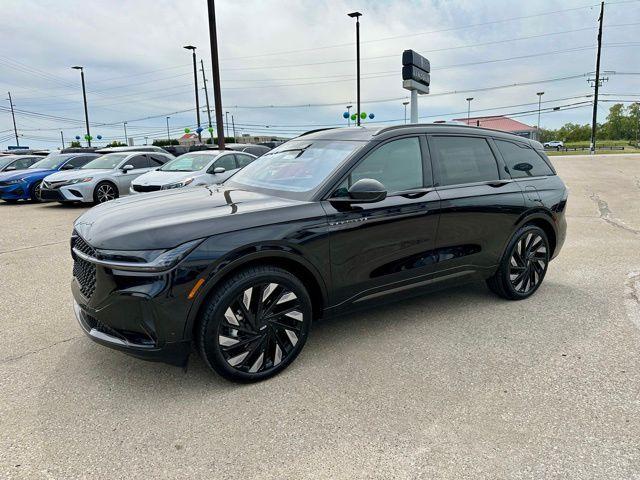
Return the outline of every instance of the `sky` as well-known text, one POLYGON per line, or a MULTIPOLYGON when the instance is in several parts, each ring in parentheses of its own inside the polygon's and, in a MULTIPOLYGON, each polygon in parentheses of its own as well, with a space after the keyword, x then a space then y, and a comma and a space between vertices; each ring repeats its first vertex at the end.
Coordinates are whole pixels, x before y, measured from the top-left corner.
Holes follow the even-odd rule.
MULTIPOLYGON (((510 0, 389 0, 366 1, 324 0, 216 0, 223 110, 234 123, 237 133, 291 137, 314 128, 347 125, 342 113, 356 101, 355 22, 346 13, 361 11, 362 110, 375 116, 364 123, 373 125, 403 123, 408 92, 401 87, 401 56, 404 49, 412 49, 431 60, 431 93, 419 97, 420 122, 467 117, 467 98, 471 96, 471 116, 508 114, 529 125, 537 125, 537 92, 543 91, 541 127, 556 128, 566 122, 591 123, 589 74, 595 70, 599 4, 592 0, 535 0, 517 2, 510 0)), ((114 140, 124 141, 124 121, 136 144, 167 137, 167 115, 172 139, 196 127, 192 54, 183 45, 197 46, 199 89, 203 86, 200 63, 203 59, 214 122, 207 8, 206 0, 56 1, 3 0, 3 21, 0 30, 0 91, 12 93, 20 144, 36 148, 60 148, 62 130, 66 143, 85 133, 80 74, 69 67, 81 64, 85 71, 91 133, 98 145, 114 140)), ((603 121, 613 100, 640 101, 640 0, 606 1, 601 69, 608 80, 602 86, 598 120, 603 121)), ((7 93, 0 96, 0 150, 15 143, 7 93)), ((200 91, 203 128, 208 127, 204 92, 200 91)))

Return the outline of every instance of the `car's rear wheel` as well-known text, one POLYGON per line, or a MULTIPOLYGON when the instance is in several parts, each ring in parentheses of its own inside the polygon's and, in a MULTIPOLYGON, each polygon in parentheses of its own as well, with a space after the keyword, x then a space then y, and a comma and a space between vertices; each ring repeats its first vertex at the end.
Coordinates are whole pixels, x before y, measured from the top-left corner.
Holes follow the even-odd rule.
POLYGON ((95 188, 93 197, 95 203, 103 203, 118 198, 119 195, 116 186, 109 182, 100 182, 95 188))
POLYGON ((210 367, 220 375, 230 380, 242 382, 255 382, 274 376, 288 366, 298 355, 304 346, 310 329, 312 314, 311 301, 306 289, 297 277, 279 267, 261 266, 241 271, 220 285, 206 307, 200 323, 198 342, 200 353, 210 367))
POLYGON ((493 292, 507 299, 518 300, 529 297, 538 289, 546 274, 550 253, 548 240, 544 230, 534 225, 526 225, 515 233, 508 245, 497 272, 486 283, 493 292))
POLYGON ((41 203, 43 202, 41 189, 41 181, 38 181, 33 184, 30 189, 30 197, 32 202, 37 203, 41 203))

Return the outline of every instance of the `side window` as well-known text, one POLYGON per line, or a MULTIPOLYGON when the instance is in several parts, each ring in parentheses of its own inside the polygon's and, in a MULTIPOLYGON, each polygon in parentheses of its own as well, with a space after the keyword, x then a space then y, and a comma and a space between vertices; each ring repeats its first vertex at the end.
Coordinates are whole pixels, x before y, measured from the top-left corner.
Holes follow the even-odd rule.
POLYGON ((75 169, 79 168, 83 166, 90 161, 96 158, 97 157, 89 156, 82 156, 78 157, 75 157, 68 161, 65 165, 66 169, 75 169))
POLYGON ((254 158, 248 155, 237 154, 235 155, 238 166, 238 168, 242 168, 251 163, 254 159, 254 158))
POLYGON ((520 178, 534 176, 538 176, 553 175, 553 172, 544 160, 531 148, 525 145, 496 139, 495 142, 513 178, 520 178))
POLYGON ((223 167, 227 171, 233 170, 237 168, 234 154, 226 154, 217 159, 214 164, 214 168, 219 167, 223 167))
POLYGON ((128 159, 124 164, 125 165, 131 165, 136 169, 147 168, 151 165, 149 165, 149 161, 146 155, 138 155, 128 159))
POLYGON ((163 165, 169 160, 168 157, 165 157, 161 155, 151 154, 153 155, 148 155, 148 156, 150 160, 150 165, 153 167, 158 167, 163 165))
POLYGON ((391 141, 381 146, 376 149, 354 168, 349 176, 339 187, 335 192, 335 196, 345 196, 349 187, 359 180, 365 178, 369 178, 377 180, 385 186, 389 194, 400 191, 423 187, 423 166, 419 138, 412 137, 391 141))
POLYGON ((25 169, 32 165, 35 161, 31 158, 22 158, 15 161, 11 164, 9 165, 14 166, 16 170, 20 170, 25 169))
POLYGON ((434 136, 429 139, 430 148, 438 164, 441 185, 452 185, 495 180, 499 178, 497 163, 488 143, 484 138, 447 136, 434 136))

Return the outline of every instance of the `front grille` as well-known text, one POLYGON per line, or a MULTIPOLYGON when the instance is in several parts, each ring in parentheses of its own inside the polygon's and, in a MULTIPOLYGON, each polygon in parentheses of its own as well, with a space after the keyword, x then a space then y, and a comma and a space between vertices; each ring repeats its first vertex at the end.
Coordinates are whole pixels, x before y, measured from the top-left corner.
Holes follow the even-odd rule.
POLYGON ((133 188, 134 191, 142 193, 156 191, 161 190, 161 186, 147 185, 135 185, 134 183, 133 188))
MULTIPOLYGON (((96 268, 94 264, 86 261, 74 255, 73 275, 77 280, 80 286, 80 290, 83 296, 89 300, 95 291, 96 285, 96 268)), ((75 232, 72 241, 72 247, 89 256, 95 257, 96 253, 95 249, 92 247, 79 236, 75 232)))

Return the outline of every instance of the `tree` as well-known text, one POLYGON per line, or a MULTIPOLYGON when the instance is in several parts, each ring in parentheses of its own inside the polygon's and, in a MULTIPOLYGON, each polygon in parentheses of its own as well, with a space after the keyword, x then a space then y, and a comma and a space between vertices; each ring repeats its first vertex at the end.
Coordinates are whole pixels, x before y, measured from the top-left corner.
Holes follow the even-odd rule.
POLYGON ((127 146, 126 144, 118 141, 113 141, 107 145, 109 146, 107 147, 114 147, 127 146))
POLYGON ((72 141, 70 145, 71 148, 80 148, 81 146, 80 142, 78 141, 72 141))
POLYGON ((169 139, 171 140, 163 139, 157 139, 153 141, 152 145, 163 147, 161 146, 175 145, 179 145, 179 141, 176 139, 169 139))

